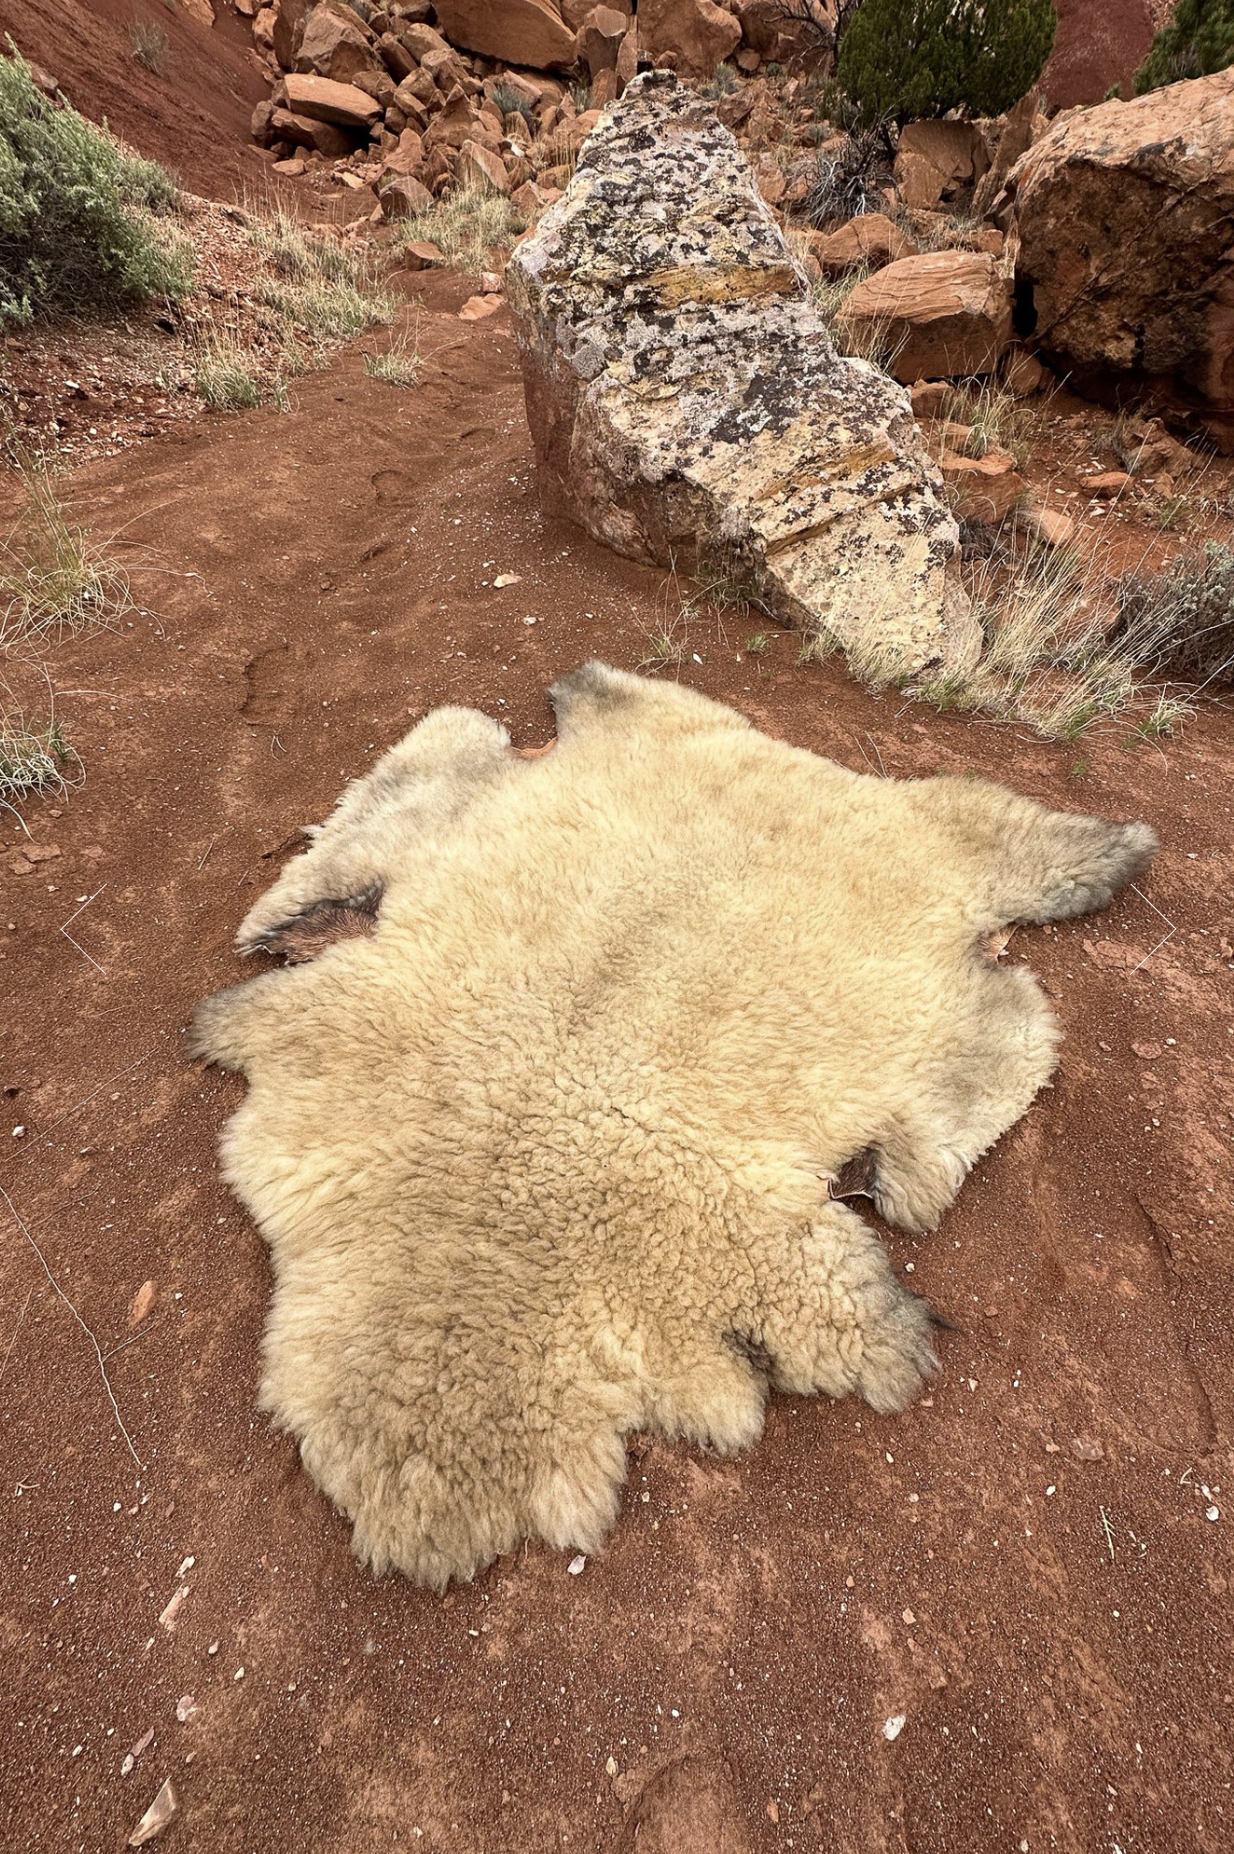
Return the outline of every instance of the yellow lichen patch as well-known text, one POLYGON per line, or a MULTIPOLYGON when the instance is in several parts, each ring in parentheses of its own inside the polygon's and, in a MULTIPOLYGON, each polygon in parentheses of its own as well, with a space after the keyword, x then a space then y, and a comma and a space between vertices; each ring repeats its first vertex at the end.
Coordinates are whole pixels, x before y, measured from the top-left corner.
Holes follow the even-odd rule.
POLYGON ((762 267, 748 266, 713 270, 689 266, 669 268, 650 273, 640 281, 640 288, 651 288, 666 307, 677 307, 687 302, 710 303, 799 293, 800 281, 791 263, 762 267))

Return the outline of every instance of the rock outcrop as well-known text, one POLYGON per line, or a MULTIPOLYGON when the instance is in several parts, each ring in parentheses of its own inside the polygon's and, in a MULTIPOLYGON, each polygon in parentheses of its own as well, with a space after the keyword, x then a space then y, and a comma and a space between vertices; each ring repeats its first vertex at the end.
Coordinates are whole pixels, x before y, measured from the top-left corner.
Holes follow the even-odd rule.
POLYGON ((576 58, 574 29, 567 24, 554 0, 443 0, 434 6, 440 27, 450 43, 512 64, 542 69, 572 66, 576 58))
POLYGON ((375 99, 353 85, 334 81, 314 75, 289 73, 284 80, 288 109, 302 117, 319 120, 357 131, 367 132, 381 116, 381 110, 375 99))
POLYGON ((904 257, 916 255, 918 248, 906 232, 882 213, 859 214, 830 233, 816 232, 810 235, 809 248, 824 276, 836 276, 860 265, 874 270, 904 257))
POLYGON ((866 346, 884 351, 891 372, 902 381, 988 375, 994 372, 1012 334, 1011 294, 997 259, 989 254, 948 250, 903 258, 886 266, 858 285, 848 297, 840 316, 844 326, 866 346))
POLYGON ((1066 118, 1039 139, 1007 176, 1012 229, 1018 234, 1017 289, 1021 303, 1034 317, 1036 342, 1082 392, 1149 389, 1161 406, 1185 409, 1226 449, 1234 449, 1234 278, 1230 258, 1234 187, 1234 68, 1167 87, 1125 104, 1116 100, 1066 118))
POLYGON ((934 208, 940 201, 951 199, 979 182, 990 165, 990 155, 980 131, 974 124, 962 121, 926 120, 907 124, 901 132, 894 169, 895 179, 905 204, 910 208, 934 208))
POLYGON ((712 0, 641 0, 637 18, 641 45, 646 56, 654 60, 671 59, 677 72, 701 80, 710 78, 718 64, 729 58, 742 42, 742 27, 732 14, 712 0))
POLYGON ((907 394, 868 362, 838 358, 799 269, 734 142, 711 108, 664 71, 638 77, 585 143, 569 192, 517 247, 505 277, 523 359, 528 414, 539 460, 552 493, 595 538, 636 559, 706 571, 713 562, 754 583, 780 619, 904 670, 971 661, 979 649, 979 628, 954 579, 957 527, 942 498, 940 477, 922 447, 907 394))

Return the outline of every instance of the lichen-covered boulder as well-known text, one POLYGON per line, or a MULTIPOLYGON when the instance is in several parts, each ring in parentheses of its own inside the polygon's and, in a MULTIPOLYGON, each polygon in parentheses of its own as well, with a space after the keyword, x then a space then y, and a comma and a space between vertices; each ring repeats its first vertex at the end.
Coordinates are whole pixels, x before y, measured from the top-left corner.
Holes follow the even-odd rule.
POLYGON ((869 362, 838 358, 804 280, 732 137, 710 108, 666 72, 640 76, 588 137, 569 191, 518 247, 505 275, 523 360, 528 415, 538 456, 554 496, 595 538, 636 559, 706 572, 716 563, 753 581, 777 617, 811 634, 826 633, 890 670, 971 662, 980 648, 980 629, 954 578, 958 529, 943 500, 941 478, 922 447, 907 394, 869 362))

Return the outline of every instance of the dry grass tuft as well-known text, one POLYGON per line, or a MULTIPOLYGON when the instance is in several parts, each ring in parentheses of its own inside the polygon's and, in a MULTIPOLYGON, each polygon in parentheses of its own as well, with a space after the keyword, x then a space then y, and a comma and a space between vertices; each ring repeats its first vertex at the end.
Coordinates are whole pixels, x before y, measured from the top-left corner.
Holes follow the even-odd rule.
POLYGON ((395 386, 410 387, 418 382, 422 366, 422 360, 418 348, 418 341, 410 344, 403 340, 394 343, 383 353, 364 353, 364 369, 368 376, 395 386))
MULTIPOLYGON (((980 661, 970 671, 927 675, 910 684, 910 691, 939 708, 980 712, 998 721, 1026 724, 1044 738, 1074 741, 1098 721, 1126 714, 1139 729, 1138 714, 1146 698, 1141 685, 1161 665, 1161 628, 1150 624, 1120 631, 1114 619, 1112 586, 1099 555, 1033 544, 1009 558, 1007 551, 968 563, 969 590, 985 633, 986 646, 980 661)), ((1153 688, 1151 734, 1167 732, 1192 706, 1189 696, 1153 688)))
MULTIPOLYGON (((944 712, 969 713, 991 722, 1027 726, 1044 739, 1074 741, 1096 724, 1121 716, 1135 737, 1153 740, 1173 731, 1193 708, 1197 693, 1178 682, 1163 686, 1150 680, 1168 665, 1169 619, 1160 612, 1133 626, 1118 623, 1115 586, 1099 556, 1033 543, 1015 548, 1004 540, 991 554, 966 560, 963 575, 984 633, 985 647, 978 663, 967 669, 937 669, 910 675, 886 643, 877 617, 842 647, 851 673, 873 689, 898 688, 944 712)), ((821 661, 840 647, 834 637, 825 632, 806 639, 802 661, 821 661)))
POLYGON ((68 741, 55 711, 55 698, 48 681, 48 714, 46 720, 27 713, 8 683, 0 678, 0 805, 12 809, 16 802, 39 790, 64 793, 81 782, 83 775, 82 763, 68 741))
POLYGON ((237 345, 214 337, 207 343, 195 369, 194 380, 198 394, 208 409, 216 411, 235 411, 254 408, 261 404, 263 396, 262 382, 245 351, 237 345))
POLYGON ((1012 455, 1018 469, 1026 468, 1031 456, 1033 438, 1041 423, 1041 407, 1016 397, 993 381, 957 385, 950 390, 943 402, 941 417, 969 428, 964 454, 977 460, 996 452, 1012 455))
POLYGON ((286 345, 306 340, 312 350, 350 338, 368 328, 393 321, 399 305, 377 285, 371 247, 357 247, 311 232, 282 208, 263 213, 250 208, 246 234, 272 275, 252 291, 256 300, 272 311, 286 345))
POLYGON ((505 252, 526 223, 509 199, 491 190, 472 187, 457 188, 421 214, 401 222, 397 232, 401 243, 429 241, 440 249, 448 265, 472 276, 492 267, 493 252, 505 252))
POLYGON ((108 624, 131 607, 129 581, 107 544, 99 544, 69 514, 57 491, 55 475, 46 460, 11 438, 5 447, 6 461, 19 482, 24 506, 16 524, 0 542, 0 647, 6 648, 108 624))

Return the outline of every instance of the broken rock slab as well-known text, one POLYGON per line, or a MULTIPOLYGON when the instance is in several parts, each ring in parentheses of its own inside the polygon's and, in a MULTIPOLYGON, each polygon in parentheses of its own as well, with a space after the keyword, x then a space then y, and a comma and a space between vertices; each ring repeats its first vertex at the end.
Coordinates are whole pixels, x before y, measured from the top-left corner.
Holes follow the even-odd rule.
POLYGON ((1125 103, 1115 100, 1059 118, 1007 175, 1008 230, 1018 242, 1016 295, 1036 317, 1036 340, 1053 366, 1091 395, 1124 399, 1135 393, 1203 428, 1226 451, 1234 451, 1234 292, 1231 287, 1231 216, 1234 212, 1234 67, 1208 76, 1174 83, 1125 103))
POLYGON ((967 665, 980 651, 980 628, 955 579, 958 528, 944 501, 941 477, 921 444, 907 393, 867 361, 838 357, 794 259, 735 142, 709 105, 664 71, 639 76, 590 134, 567 192, 514 252, 505 277, 522 356, 529 423, 550 491, 594 538, 635 559, 704 573, 715 565, 751 583, 781 621, 908 672, 930 664, 967 665))

